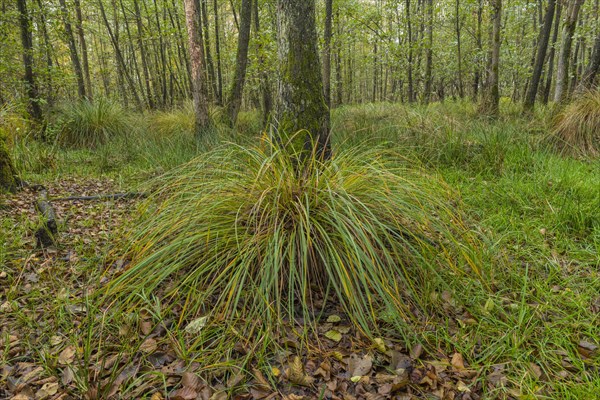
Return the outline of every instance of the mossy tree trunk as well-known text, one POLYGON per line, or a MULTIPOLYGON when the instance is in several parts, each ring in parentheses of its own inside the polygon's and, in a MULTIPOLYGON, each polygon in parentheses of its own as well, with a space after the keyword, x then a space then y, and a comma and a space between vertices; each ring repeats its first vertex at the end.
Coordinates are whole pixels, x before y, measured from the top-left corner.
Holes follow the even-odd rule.
POLYGON ((18 185, 18 181, 15 170, 6 145, 3 138, 0 135, 0 191, 5 190, 11 191, 15 191, 18 185))
POLYGON ((321 70, 317 46, 317 36, 315 24, 315 0, 298 1, 294 0, 278 0, 277 6, 278 38, 278 55, 280 67, 280 72, 276 103, 276 112, 279 134, 283 143, 289 143, 294 146, 294 151, 301 150, 296 146, 297 140, 288 141, 291 137, 299 131, 305 130, 309 133, 302 136, 304 151, 310 151, 315 143, 318 156, 326 159, 330 157, 329 109, 325 102, 321 70))

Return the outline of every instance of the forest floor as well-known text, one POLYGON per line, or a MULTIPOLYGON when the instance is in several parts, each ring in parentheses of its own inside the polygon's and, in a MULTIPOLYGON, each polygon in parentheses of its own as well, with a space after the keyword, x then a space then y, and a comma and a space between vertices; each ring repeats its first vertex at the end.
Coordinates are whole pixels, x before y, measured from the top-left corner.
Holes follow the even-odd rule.
MULTIPOLYGON (((231 365, 225 354, 254 352, 240 343, 240 348, 225 350, 222 363, 207 367, 202 362, 202 349, 194 348, 194 335, 179 324, 159 318, 150 307, 115 320, 106 319, 101 305, 95 303, 93 293, 127 265, 120 256, 126 247, 124 232, 132 228, 139 210, 140 199, 52 202, 60 221, 57 247, 38 249, 33 233, 40 223, 33 204, 39 194, 32 187, 0 198, 0 399, 228 399, 458 399, 600 399, 600 160, 562 158, 544 143, 548 117, 542 110, 532 117, 522 117, 505 103, 501 119, 493 121, 478 118, 474 106, 451 103, 425 108, 380 104, 339 108, 333 115, 335 146, 390 142, 433 175, 439 176, 459 192, 466 214, 488 238, 488 244, 505 270, 493 284, 496 293, 473 300, 481 306, 467 316, 455 307, 451 293, 444 293, 446 322, 415 333, 421 341, 408 345, 391 336, 370 341, 348 326, 344 318, 333 314, 318 327, 321 347, 308 350, 291 335, 277 337, 281 350, 269 356, 259 351, 243 365, 231 365)), ((50 198, 129 192, 145 188, 148 179, 195 156, 189 139, 145 142, 141 138, 135 151, 113 143, 95 151, 67 150, 32 142, 17 144, 17 163, 28 183, 45 185, 50 198)))

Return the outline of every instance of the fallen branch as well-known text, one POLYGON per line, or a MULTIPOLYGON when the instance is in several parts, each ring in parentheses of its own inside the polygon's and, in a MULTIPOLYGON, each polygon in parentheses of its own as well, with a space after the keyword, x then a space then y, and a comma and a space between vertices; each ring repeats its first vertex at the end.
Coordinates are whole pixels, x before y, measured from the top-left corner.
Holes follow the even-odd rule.
POLYGON ((141 198, 148 196, 146 193, 132 192, 127 193, 107 194, 96 195, 92 196, 74 196, 58 198, 49 199, 49 201, 55 202, 56 201, 80 201, 103 200, 114 200, 118 199, 141 198))
POLYGON ((36 230, 35 235, 38 247, 48 247, 55 244, 55 237, 58 233, 58 226, 56 214, 49 201, 47 195, 47 189, 41 189, 39 198, 35 201, 35 208, 41 215, 40 227, 36 230))

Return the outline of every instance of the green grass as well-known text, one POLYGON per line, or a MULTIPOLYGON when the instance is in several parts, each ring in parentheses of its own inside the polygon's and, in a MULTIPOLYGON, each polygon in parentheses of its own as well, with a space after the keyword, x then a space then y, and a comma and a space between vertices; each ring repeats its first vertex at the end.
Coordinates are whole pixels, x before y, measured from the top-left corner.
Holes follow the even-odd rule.
MULTIPOLYGON (((440 186, 461 205, 463 222, 471 229, 485 234, 482 244, 491 260, 484 265, 489 289, 466 276, 446 281, 451 301, 436 294, 419 297, 420 305, 433 317, 412 323, 413 336, 429 348, 451 354, 458 351, 479 374, 481 383, 496 366, 503 364, 507 382, 506 387, 488 387, 485 399, 509 394, 526 398, 594 399, 600 389, 600 357, 584 358, 578 352, 579 340, 597 343, 600 336, 600 318, 594 304, 600 304, 600 189, 600 161, 596 158, 572 158, 559 155, 546 141, 551 124, 551 112, 541 107, 532 116, 520 117, 519 107, 503 101, 498 121, 479 117, 473 104, 448 102, 427 107, 384 104, 343 107, 333 112, 334 148, 343 155, 368 152, 377 147, 391 150, 382 170, 406 171, 406 160, 425 170, 430 180, 419 179, 424 195, 433 190, 428 183, 446 181, 440 186), (532 362, 544 372, 539 379, 532 371, 532 362)), ((162 134, 141 131, 134 143, 116 139, 99 146, 97 151, 65 149, 40 144, 27 138, 15 140, 15 160, 27 179, 35 182, 54 181, 64 176, 110 176, 127 185, 170 170, 170 186, 156 204, 187 204, 185 210, 197 210, 168 221, 165 213, 160 221, 173 223, 172 231, 184 227, 188 219, 206 231, 207 223, 234 217, 221 214, 202 220, 208 210, 216 210, 220 203, 209 204, 207 210, 193 208, 199 201, 212 199, 192 177, 217 174, 217 164, 240 165, 242 159, 219 152, 228 162, 213 157, 183 166, 202 151, 186 133, 162 134), (187 189, 179 198, 171 191, 184 185, 187 189), (188 171, 186 176, 174 177, 179 172, 188 171)), ((88 318, 75 327, 71 314, 63 311, 66 300, 57 298, 50 302, 42 290, 2 297, 28 307, 16 307, 7 315, 11 329, 35 332, 43 321, 42 333, 48 339, 58 331, 70 343, 78 343, 90 364, 120 353, 125 359, 134 357, 144 335, 118 334, 126 325, 135 333, 140 320, 147 318, 155 325, 171 319, 164 341, 187 363, 204 360, 206 356, 218 354, 221 359, 207 368, 226 377, 241 369, 251 371, 251 365, 234 349, 220 345, 219 338, 237 334, 225 324, 210 324, 200 337, 188 334, 184 329, 192 314, 180 319, 187 305, 173 306, 165 302, 169 281, 154 292, 140 292, 140 308, 104 319, 88 318), (45 306, 45 314, 35 312, 45 306)), ((18 276, 27 253, 21 249, 29 222, 22 216, 3 219, 0 228, 0 262, 9 265, 10 279, 18 276)), ((32 341, 22 344, 32 350, 32 361, 45 366, 48 375, 58 374, 55 348, 32 341)), ((88 256, 74 267, 87 275, 87 286, 97 287, 102 271, 98 266, 103 262, 82 242, 80 250, 88 256)), ((269 369, 276 334, 256 328, 253 334, 269 333, 263 342, 253 344, 254 364, 269 369)), ((239 133, 222 130, 221 135, 240 141, 261 135, 253 130, 259 115, 248 114, 239 133)), ((48 289, 58 292, 61 287, 80 287, 80 283, 55 274, 39 276, 48 289)), ((121 236, 112 235, 111 257, 126 253, 121 236)), ((230 186, 238 196, 239 205, 256 203, 246 202, 254 193, 230 186)), ((224 169, 222 176, 250 174, 246 162, 243 167, 224 169)), ((265 161, 268 155, 256 150, 241 150, 247 158, 265 161)), ((82 367, 79 372, 81 393, 92 383, 82 367)), ((127 364, 123 363, 106 372, 115 379, 127 364)), ((146 375, 143 379, 161 387, 163 377, 146 375)), ((127 382, 125 391, 133 395, 137 382, 127 382)), ((176 253, 191 257, 193 245, 176 253)), ((79 305, 85 300, 72 295, 68 301, 79 305)), ((74 266, 63 264, 57 270, 66 272, 74 266)), ((246 344, 247 334, 232 338, 246 344)), ((237 327, 252 314, 241 314, 237 327)), ((375 314, 378 319, 388 319, 388 313, 375 314)), ((393 325, 381 324, 382 334, 393 325)), ((165 242, 157 240, 154 245, 166 247, 165 242)), ((100 253, 109 253, 109 247, 101 247, 100 253)), ((369 200, 384 202, 385 196, 369 200)), ((213 187, 217 194, 226 187, 213 187)))

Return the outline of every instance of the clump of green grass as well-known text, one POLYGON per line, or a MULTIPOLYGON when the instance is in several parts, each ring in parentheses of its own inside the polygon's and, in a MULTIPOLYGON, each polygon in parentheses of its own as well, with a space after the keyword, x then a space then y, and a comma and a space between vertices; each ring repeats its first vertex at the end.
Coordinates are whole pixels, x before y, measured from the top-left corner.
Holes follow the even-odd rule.
POLYGON ((195 127, 195 116, 192 102, 185 102, 184 104, 169 111, 157 111, 153 112, 148 116, 149 122, 149 127, 150 131, 155 133, 161 137, 171 137, 177 134, 186 134, 193 135, 195 127))
POLYGON ((562 153, 574 155, 592 156, 596 156, 600 154, 600 91, 588 91, 582 94, 557 114, 554 123, 554 128, 551 137, 552 141, 555 145, 562 153))
MULTIPOLYGON (((296 159, 275 145, 251 148, 231 145, 214 150, 173 171, 155 183, 161 189, 149 200, 143 220, 131 239, 131 266, 105 289, 109 298, 118 298, 117 307, 137 307, 145 293, 159 294, 165 302, 178 305, 180 321, 204 315, 210 324, 221 325, 242 321, 243 329, 258 325, 276 330, 283 321, 303 320, 308 328, 327 310, 339 306, 358 329, 368 334, 377 332, 381 313, 393 315, 391 322, 400 327, 413 318, 415 308, 428 312, 434 294, 456 280, 464 280, 466 276, 482 278, 479 241, 462 221, 449 188, 421 171, 397 165, 399 155, 376 148, 369 150, 355 148, 342 151, 331 160, 324 162, 310 156, 299 171, 296 159)), ((400 333, 411 337, 410 329, 406 329, 400 333)))
POLYGON ((57 142, 66 147, 79 148, 95 148, 100 145, 105 144, 116 137, 129 135, 134 129, 129 112, 117 103, 100 97, 94 101, 83 100, 62 105, 59 110, 57 119, 59 127, 57 137, 57 142))

